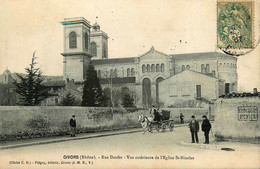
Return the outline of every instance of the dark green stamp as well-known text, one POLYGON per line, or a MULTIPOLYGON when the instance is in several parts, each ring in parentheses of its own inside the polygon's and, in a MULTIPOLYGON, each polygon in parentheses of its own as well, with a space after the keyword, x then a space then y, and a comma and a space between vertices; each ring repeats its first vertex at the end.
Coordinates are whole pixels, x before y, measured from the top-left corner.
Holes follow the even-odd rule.
POLYGON ((254 40, 253 33, 254 29, 253 25, 254 17, 253 11, 254 13, 254 2, 245 0, 243 1, 230 1, 226 0, 228 1, 218 1, 217 4, 217 47, 223 50, 230 49, 252 49, 254 46, 254 40))

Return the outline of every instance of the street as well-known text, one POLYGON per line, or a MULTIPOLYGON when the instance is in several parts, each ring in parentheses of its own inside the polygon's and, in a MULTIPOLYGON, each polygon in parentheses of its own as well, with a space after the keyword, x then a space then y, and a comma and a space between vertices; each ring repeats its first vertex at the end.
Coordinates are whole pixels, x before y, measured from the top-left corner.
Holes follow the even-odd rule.
MULTIPOLYGON (((155 131, 152 133, 143 134, 142 132, 102 137, 49 144, 17 148, 4 150, 0 150, 0 169, 15 168, 71 168, 84 168, 88 167, 95 168, 191 168, 240 168, 244 167, 249 168, 258 168, 260 165, 260 157, 259 152, 222 151, 218 150, 213 150, 201 149, 194 147, 190 147, 181 145, 181 141, 191 143, 189 130, 187 126, 175 128, 173 132, 167 131, 164 133, 155 131), (73 161, 80 161, 80 164, 72 164, 73 161), (22 162, 26 164, 21 164, 22 162)), ((199 135, 200 143, 204 142, 203 134, 200 130, 199 135)))

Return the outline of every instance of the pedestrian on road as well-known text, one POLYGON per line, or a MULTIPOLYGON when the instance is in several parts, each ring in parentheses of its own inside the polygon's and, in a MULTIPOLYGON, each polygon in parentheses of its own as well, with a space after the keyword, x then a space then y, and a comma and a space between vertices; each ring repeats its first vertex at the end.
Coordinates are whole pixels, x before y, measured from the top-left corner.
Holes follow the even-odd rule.
POLYGON ((209 132, 211 129, 211 124, 207 118, 207 117, 208 116, 204 115, 201 117, 203 118, 202 127, 202 131, 204 132, 205 140, 204 144, 209 144, 209 132))
POLYGON ((184 116, 181 112, 180 115, 180 124, 184 124, 184 116))
POLYGON ((76 131, 76 122, 75 115, 72 115, 72 118, 70 119, 71 133, 71 137, 75 137, 76 131))
POLYGON ((190 123, 189 122, 190 133, 191 131, 192 142, 190 143, 195 143, 195 141, 196 139, 196 143, 199 143, 198 135, 199 129, 199 122, 196 120, 194 115, 191 116, 192 119, 190 123), (195 140, 194 139, 195 136, 195 140))

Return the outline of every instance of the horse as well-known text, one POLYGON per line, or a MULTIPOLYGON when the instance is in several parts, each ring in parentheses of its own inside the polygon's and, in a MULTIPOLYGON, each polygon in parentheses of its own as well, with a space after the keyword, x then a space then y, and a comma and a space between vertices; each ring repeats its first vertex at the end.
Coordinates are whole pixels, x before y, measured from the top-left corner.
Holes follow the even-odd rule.
POLYGON ((151 127, 151 121, 153 121, 153 118, 151 117, 147 117, 143 115, 139 115, 141 116, 138 116, 138 120, 141 124, 143 129, 143 133, 144 135, 146 131, 152 132, 151 127))

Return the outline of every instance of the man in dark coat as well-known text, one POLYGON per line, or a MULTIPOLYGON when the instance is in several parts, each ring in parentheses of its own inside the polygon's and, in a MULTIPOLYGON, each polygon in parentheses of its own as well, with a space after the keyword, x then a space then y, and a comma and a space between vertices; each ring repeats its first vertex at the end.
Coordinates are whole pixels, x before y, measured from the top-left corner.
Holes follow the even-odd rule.
POLYGON ((75 137, 76 131, 76 121, 75 116, 74 114, 70 120, 71 132, 71 137, 75 137))
POLYGON ((180 115, 180 124, 184 124, 184 116, 181 112, 180 115))
POLYGON ((203 118, 202 127, 202 131, 204 132, 205 140, 204 144, 209 144, 209 132, 211 128, 211 124, 210 124, 209 120, 208 120, 206 115, 203 115, 202 118, 203 118))
POLYGON ((189 126, 191 134, 192 140, 192 144, 193 142, 194 144, 196 139, 196 143, 200 143, 199 142, 198 136, 199 128, 199 122, 196 120, 194 115, 191 116, 192 119, 190 123, 189 122, 189 126), (195 136, 195 140, 194 139, 195 136))
POLYGON ((161 121, 161 116, 159 112, 159 110, 154 109, 154 121, 158 121, 157 122, 161 121))

